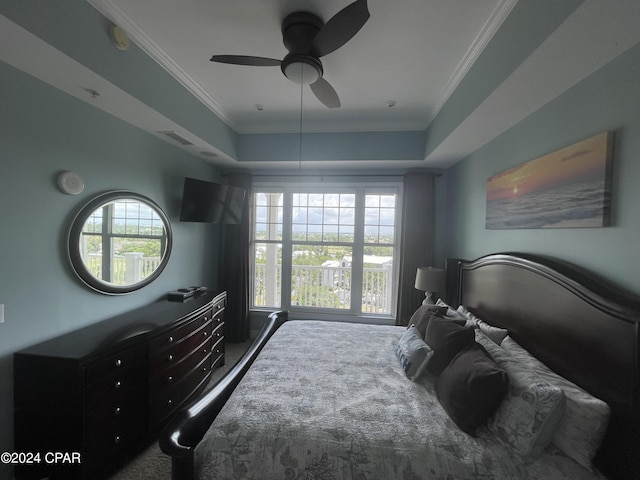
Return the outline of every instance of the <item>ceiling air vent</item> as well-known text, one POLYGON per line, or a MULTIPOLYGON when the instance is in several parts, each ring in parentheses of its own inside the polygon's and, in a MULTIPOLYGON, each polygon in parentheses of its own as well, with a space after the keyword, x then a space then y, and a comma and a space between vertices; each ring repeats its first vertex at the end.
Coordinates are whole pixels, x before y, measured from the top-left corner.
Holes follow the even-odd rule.
POLYGON ((173 131, 160 131, 156 133, 158 133, 166 136, 181 144, 182 145, 188 146, 189 145, 193 145, 193 143, 181 136, 177 133, 173 131))

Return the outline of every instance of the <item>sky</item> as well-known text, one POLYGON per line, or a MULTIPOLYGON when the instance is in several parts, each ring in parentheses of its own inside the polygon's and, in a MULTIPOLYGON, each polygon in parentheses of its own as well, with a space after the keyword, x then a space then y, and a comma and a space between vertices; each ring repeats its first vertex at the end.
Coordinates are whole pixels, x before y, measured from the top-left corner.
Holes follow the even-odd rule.
POLYGON ((599 175, 605 176, 611 135, 608 131, 583 141, 530 161, 492 176, 487 182, 487 201, 502 199, 516 198, 525 194, 560 185, 567 184, 599 175))
MULTIPOLYGON (((338 231, 338 224, 341 231, 353 233, 353 228, 348 227, 355 225, 355 194, 346 193, 339 193, 311 194, 294 194, 292 218, 293 228, 296 232, 307 231, 311 232, 332 231, 338 231)), ((365 203, 365 233, 375 235, 394 235, 396 195, 367 195, 365 203)), ((256 220, 258 224, 267 222, 268 207, 259 207, 256 212, 256 220)), ((278 203, 277 222, 282 224, 282 195, 278 203)), ((266 198, 258 204, 266 205, 266 198)))

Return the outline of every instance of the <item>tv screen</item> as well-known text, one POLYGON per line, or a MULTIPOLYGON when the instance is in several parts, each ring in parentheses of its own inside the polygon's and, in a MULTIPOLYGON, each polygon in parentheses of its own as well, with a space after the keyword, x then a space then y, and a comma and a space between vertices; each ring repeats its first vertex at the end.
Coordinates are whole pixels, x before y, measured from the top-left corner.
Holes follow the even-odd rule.
POLYGON ((236 224, 241 221, 246 192, 243 188, 185 177, 181 209, 180 222, 198 222, 232 224, 236 224))

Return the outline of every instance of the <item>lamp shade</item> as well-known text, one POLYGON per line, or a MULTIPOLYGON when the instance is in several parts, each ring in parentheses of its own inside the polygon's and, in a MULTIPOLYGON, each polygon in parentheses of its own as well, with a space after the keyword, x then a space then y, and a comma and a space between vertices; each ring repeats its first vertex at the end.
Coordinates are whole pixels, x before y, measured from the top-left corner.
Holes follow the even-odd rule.
POLYGON ((418 267, 417 270, 415 284, 415 289, 427 292, 442 292, 444 287, 444 270, 442 269, 430 267, 418 267))

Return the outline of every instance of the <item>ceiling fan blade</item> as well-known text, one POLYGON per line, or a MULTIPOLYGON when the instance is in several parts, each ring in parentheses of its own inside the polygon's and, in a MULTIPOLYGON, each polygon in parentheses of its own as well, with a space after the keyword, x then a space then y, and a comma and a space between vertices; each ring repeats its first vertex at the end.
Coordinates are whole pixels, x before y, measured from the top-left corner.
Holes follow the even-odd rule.
POLYGON ((310 85, 311 90, 315 95, 323 104, 329 108, 337 108, 341 106, 340 100, 335 90, 325 79, 321 77, 315 82, 310 85))
POLYGON ((253 66, 281 66, 281 60, 262 57, 230 55, 213 55, 210 60, 214 62, 231 64, 253 66))
POLYGON ((322 28, 315 37, 313 41, 313 48, 319 56, 324 56, 334 51, 342 46, 350 40, 364 25, 370 16, 367 5, 367 0, 357 0, 344 8, 329 20, 322 28))

